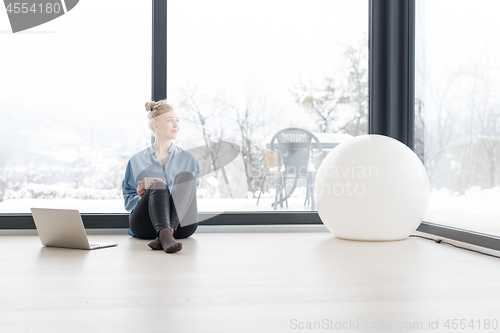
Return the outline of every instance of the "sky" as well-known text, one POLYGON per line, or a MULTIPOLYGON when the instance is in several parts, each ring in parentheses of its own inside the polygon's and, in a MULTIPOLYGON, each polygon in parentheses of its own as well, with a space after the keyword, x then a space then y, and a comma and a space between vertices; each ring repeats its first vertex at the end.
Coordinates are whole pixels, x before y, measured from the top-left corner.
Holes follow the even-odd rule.
MULTIPOLYGON (((97 133, 130 129, 139 137, 148 135, 145 123, 144 103, 150 99, 151 79, 151 1, 137 1, 135 6, 118 6, 123 2, 86 0, 62 17, 26 31, 12 35, 6 12, 0 9, 0 37, 3 52, 0 57, 0 112, 8 112, 15 121, 25 121, 27 133, 13 126, 4 126, 21 141, 30 136, 30 127, 42 124, 46 119, 55 120, 47 131, 64 133, 65 139, 80 131, 97 133)), ((292 106, 291 90, 299 82, 317 82, 326 75, 337 73, 343 68, 342 51, 349 45, 356 45, 368 31, 368 0, 262 1, 168 0, 168 100, 176 102, 179 87, 200 84, 208 91, 241 98, 246 86, 256 86, 274 100, 292 106)), ((417 7, 424 5, 425 21, 419 34, 425 37, 427 59, 425 67, 434 77, 442 64, 459 66, 463 60, 460 56, 479 57, 469 45, 473 42, 481 43, 495 50, 499 48, 490 38, 499 29, 496 18, 500 2, 495 0, 479 0, 474 2, 454 0, 435 0, 430 1, 417 1, 417 7)), ((497 57, 490 57, 490 66, 498 72, 497 57)))
POLYGON ((78 146, 83 146, 90 141, 88 134, 93 132, 95 143, 100 140, 105 144, 115 145, 117 141, 121 143, 131 135, 123 136, 124 130, 130 133, 143 133, 145 126, 136 127, 145 116, 144 104, 151 96, 151 2, 144 2, 132 10, 127 6, 117 6, 117 2, 80 1, 74 9, 63 16, 40 26, 15 34, 11 33, 6 12, 0 9, 0 38, 3 51, 0 56, 0 72, 2 76, 0 83, 0 111, 5 120, 7 112, 13 123, 4 123, 3 134, 14 139, 1 144, 6 149, 12 148, 18 152, 16 160, 25 164, 26 158, 33 159, 33 154, 42 153, 49 158, 56 154, 63 160, 75 159, 78 146))
POLYGON ((168 62, 169 94, 175 92, 175 88, 185 82, 203 82, 218 91, 224 91, 236 95, 245 89, 246 84, 256 84, 264 91, 269 91, 277 99, 290 99, 290 90, 301 80, 307 82, 310 78, 321 79, 326 75, 330 75, 342 67, 342 52, 349 45, 357 46, 361 38, 367 37, 368 27, 368 1, 363 0, 335 1, 330 0, 298 1, 188 1, 168 1, 168 62))
MULTIPOLYGON (((84 134, 121 131, 125 128, 139 136, 149 135, 146 125, 144 103, 150 100, 151 80, 151 1, 141 1, 135 6, 118 6, 118 1, 87 1, 82 1, 71 11, 59 18, 23 32, 11 34, 6 12, 0 9, 0 37, 3 50, 0 65, 2 76, 0 83, 0 112, 15 113, 14 120, 27 122, 26 131, 9 126, 9 134, 18 137, 20 145, 26 145, 30 136, 42 136, 56 141, 63 139, 76 143, 84 134)), ((168 100, 175 103, 179 87, 202 83, 211 92, 216 91, 228 96, 241 97, 246 85, 256 86, 273 100, 293 104, 291 89, 301 80, 308 81, 311 77, 320 78, 341 66, 339 59, 345 46, 367 30, 367 1, 307 1, 273 1, 217 1, 169 0, 168 5, 168 100)), ((68 158, 74 158, 74 153, 67 152, 68 158)))
POLYGON ((500 109, 500 63, 500 39, 498 35, 500 24, 496 16, 500 8, 500 1, 488 0, 480 0, 472 2, 452 0, 434 0, 423 2, 417 1, 417 58, 417 97, 421 97, 426 107, 425 117, 428 134, 426 140, 427 151, 433 155, 437 152, 431 147, 438 147, 438 135, 431 133, 438 131, 436 118, 439 107, 459 122, 454 123, 458 132, 447 140, 457 140, 469 134, 466 129, 471 123, 470 119, 474 112, 483 107, 500 109), (462 126, 463 130, 457 127, 462 126))

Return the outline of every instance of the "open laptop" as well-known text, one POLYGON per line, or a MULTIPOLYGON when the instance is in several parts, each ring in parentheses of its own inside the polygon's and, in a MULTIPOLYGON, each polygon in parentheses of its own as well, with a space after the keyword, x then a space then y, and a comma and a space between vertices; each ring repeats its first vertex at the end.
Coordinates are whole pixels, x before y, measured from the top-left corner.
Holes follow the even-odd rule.
POLYGON ((116 246, 118 243, 110 244, 90 244, 80 215, 79 210, 65 209, 31 208, 32 215, 40 238, 43 245, 49 247, 58 247, 90 250, 107 247, 116 246))

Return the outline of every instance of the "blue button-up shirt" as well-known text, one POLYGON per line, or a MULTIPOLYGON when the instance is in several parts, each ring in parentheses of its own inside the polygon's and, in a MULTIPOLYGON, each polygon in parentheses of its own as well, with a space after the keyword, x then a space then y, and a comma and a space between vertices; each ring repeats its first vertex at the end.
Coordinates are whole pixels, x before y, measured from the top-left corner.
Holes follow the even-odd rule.
POLYGON ((188 171, 192 173, 195 178, 196 187, 198 190, 200 169, 196 158, 190 153, 172 143, 168 151, 168 157, 163 168, 156 157, 153 145, 133 155, 129 160, 122 185, 123 194, 125 201, 125 209, 131 213, 139 201, 139 196, 137 192, 137 182, 144 180, 145 177, 150 177, 165 178, 170 192, 173 188, 175 176, 182 171, 188 171))

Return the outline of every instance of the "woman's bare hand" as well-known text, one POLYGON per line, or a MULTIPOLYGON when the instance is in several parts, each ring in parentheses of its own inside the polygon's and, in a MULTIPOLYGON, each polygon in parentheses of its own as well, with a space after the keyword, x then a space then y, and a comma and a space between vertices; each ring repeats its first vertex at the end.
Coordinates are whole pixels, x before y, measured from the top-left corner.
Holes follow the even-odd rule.
MULTIPOLYGON (((141 199, 143 195, 146 191, 145 186, 145 181, 138 181, 137 184, 137 192, 139 196, 139 200, 141 199)), ((152 184, 153 183, 157 181, 162 181, 168 186, 166 182, 165 178, 159 179, 161 178, 153 178, 152 184)))
POLYGON ((161 178, 153 178, 153 182, 158 181, 162 181, 167 185, 165 178, 159 179, 161 178))
POLYGON ((139 201, 142 197, 142 196, 146 191, 145 186, 145 182, 143 181, 138 181, 137 183, 138 187, 137 188, 137 192, 139 196, 139 201))

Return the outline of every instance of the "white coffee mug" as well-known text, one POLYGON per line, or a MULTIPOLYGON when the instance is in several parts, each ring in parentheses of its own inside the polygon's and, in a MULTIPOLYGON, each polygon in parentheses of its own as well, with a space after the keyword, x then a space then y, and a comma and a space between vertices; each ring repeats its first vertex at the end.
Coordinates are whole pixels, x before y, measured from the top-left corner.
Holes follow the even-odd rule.
POLYGON ((154 178, 156 177, 146 177, 144 178, 145 184, 145 189, 148 189, 154 181, 154 178))

